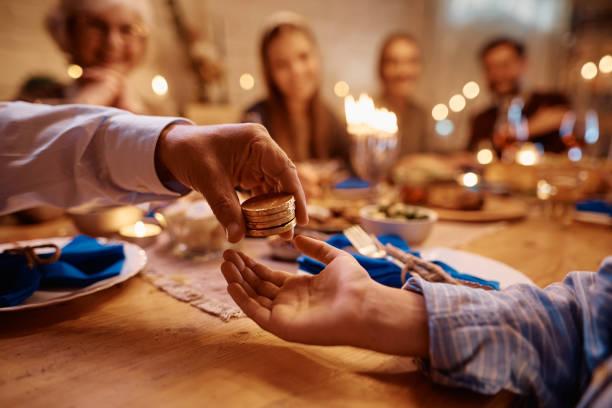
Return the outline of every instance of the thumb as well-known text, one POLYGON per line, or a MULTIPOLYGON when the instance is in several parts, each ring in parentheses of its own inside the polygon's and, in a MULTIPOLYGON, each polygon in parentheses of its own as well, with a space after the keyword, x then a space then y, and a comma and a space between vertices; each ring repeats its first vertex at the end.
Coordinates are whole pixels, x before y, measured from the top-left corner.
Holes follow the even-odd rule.
POLYGON ((322 241, 301 235, 299 235, 294 239, 294 243, 298 250, 311 257, 327 265, 333 261, 337 257, 346 255, 346 252, 339 249, 322 241))
POLYGON ((240 241, 245 235, 246 229, 244 219, 238 198, 232 184, 227 176, 214 174, 209 178, 215 182, 199 186, 193 186, 203 194, 211 207, 214 214, 225 229, 228 240, 233 243, 240 241))

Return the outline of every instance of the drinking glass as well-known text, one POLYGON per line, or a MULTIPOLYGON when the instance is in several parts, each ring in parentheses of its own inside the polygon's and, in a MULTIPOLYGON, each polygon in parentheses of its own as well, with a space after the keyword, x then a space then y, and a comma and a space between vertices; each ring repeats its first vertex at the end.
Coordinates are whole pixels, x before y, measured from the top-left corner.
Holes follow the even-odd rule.
POLYGON ((359 177, 371 183, 373 190, 377 189, 380 182, 385 179, 397 158, 398 152, 398 138, 397 134, 381 133, 382 134, 372 133, 370 134, 352 135, 350 158, 354 170, 359 177))

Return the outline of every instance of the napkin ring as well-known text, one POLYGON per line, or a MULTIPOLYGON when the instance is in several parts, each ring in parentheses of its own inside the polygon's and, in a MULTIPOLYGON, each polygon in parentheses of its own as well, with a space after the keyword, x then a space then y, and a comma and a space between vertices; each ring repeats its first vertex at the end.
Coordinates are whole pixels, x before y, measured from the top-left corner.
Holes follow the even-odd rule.
POLYGON ((3 253, 17 255, 21 255, 25 256, 28 262, 28 266, 31 270, 35 265, 44 264, 50 264, 57 261, 61 254, 61 249, 55 244, 41 244, 43 245, 29 246, 18 246, 8 249, 4 250, 3 253), (42 258, 34 251, 37 249, 41 249, 43 248, 52 248, 55 252, 48 258, 42 258))

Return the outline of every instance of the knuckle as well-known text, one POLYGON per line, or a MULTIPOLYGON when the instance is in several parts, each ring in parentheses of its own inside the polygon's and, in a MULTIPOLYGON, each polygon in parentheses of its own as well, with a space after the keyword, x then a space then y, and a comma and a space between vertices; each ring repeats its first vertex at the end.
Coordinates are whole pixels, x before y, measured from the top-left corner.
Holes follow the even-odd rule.
POLYGON ((227 215, 232 213, 234 209, 231 201, 228 197, 222 196, 216 197, 206 197, 209 204, 215 214, 219 217, 226 217, 227 215))
POLYGON ((270 137, 269 134, 268 129, 267 131, 266 127, 261 124, 257 123, 250 123, 249 125, 248 123, 249 129, 249 130, 254 136, 259 137, 270 137))

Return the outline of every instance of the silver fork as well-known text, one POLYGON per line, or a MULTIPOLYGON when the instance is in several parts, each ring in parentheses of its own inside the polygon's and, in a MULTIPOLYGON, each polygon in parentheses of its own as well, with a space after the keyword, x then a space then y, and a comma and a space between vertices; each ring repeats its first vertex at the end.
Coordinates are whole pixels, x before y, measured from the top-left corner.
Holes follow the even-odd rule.
POLYGON ((344 230, 343 232, 355 249, 362 255, 373 258, 385 259, 393 263, 403 269, 405 264, 388 254, 384 247, 378 240, 376 237, 366 232, 358 225, 354 225, 344 230))

